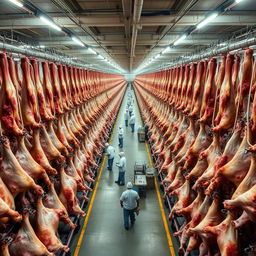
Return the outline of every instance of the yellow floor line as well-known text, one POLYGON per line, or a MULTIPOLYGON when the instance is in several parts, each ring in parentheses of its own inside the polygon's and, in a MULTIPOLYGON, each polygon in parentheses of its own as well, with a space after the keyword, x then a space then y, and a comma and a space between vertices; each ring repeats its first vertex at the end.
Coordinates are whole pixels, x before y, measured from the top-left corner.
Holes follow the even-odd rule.
MULTIPOLYGON (((164 226, 168 243, 169 249, 171 256, 175 256, 176 255, 173 244, 172 238, 171 238, 168 224, 162 201, 161 195, 159 189, 156 177, 154 177, 155 188, 157 195, 158 200, 161 213, 164 226)), ((145 145, 147 153, 151 168, 154 168, 154 165, 151 156, 148 144, 145 141, 145 145)), ((141 117, 140 120, 141 126, 143 126, 143 123, 141 117)), ((139 114, 140 112, 138 107, 138 103, 137 105, 137 110, 139 114)))
POLYGON ((81 232, 79 238, 74 254, 74 256, 78 256, 80 251, 81 245, 82 244, 85 232, 85 230, 87 226, 91 212, 96 195, 99 184, 100 179, 103 171, 106 158, 105 155, 101 166, 99 175, 94 189, 93 193, 88 210, 86 216, 81 232))
MULTIPOLYGON (((99 184, 100 178, 101 178, 105 163, 106 159, 106 156, 104 156, 101 166, 97 181, 96 182, 94 190, 91 198, 90 203, 86 216, 85 220, 83 224, 76 248, 74 254, 74 256, 78 256, 80 251, 80 250, 83 240, 85 233, 86 228, 88 223, 91 212, 94 202, 97 192, 99 184)), ((114 125, 113 131, 110 137, 109 143, 110 142, 111 144, 112 140, 112 135, 113 135, 116 128, 116 125, 118 122, 120 111, 119 112, 116 121, 114 125)))
MULTIPOLYGON (((155 188, 156 190, 158 200, 161 213, 164 226, 166 233, 166 235, 170 252, 171 256, 175 256, 176 255, 175 252, 172 239, 170 235, 170 233, 168 223, 166 217, 166 216, 163 205, 161 196, 158 185, 156 177, 154 177, 155 188)), ((151 168, 155 168, 154 167, 151 156, 148 144, 146 143, 145 142, 146 149, 148 156, 151 168)))

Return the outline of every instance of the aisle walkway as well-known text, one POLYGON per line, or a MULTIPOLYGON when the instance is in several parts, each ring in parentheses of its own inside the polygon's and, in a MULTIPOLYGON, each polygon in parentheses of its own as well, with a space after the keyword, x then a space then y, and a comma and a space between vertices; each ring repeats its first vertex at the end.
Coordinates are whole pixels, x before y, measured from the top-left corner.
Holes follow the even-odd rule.
MULTIPOLYGON (((125 187, 120 187, 114 182, 117 178, 118 173, 118 169, 115 165, 115 162, 119 161, 118 152, 119 152, 118 145, 117 131, 119 125, 123 125, 125 133, 124 142, 124 151, 126 155, 127 161, 126 183, 133 180, 134 161, 144 161, 148 163, 148 158, 144 143, 139 143, 137 139, 137 133, 132 134, 130 128, 126 128, 124 124, 124 114, 127 98, 127 91, 126 93, 114 132, 112 145, 116 148, 117 155, 115 158, 113 172, 109 172, 107 169, 106 161, 93 206, 85 232, 79 253, 71 254, 77 256, 139 256, 143 255, 150 256, 166 256, 170 255, 167 239, 155 190, 148 191, 146 199, 141 199, 141 210, 140 214, 137 218, 136 224, 128 231, 124 230, 122 210, 119 203, 120 196, 125 187)), ((136 105, 135 109, 136 123, 136 130, 140 124, 139 113, 136 105)), ((135 98, 132 90, 133 98, 135 98)))

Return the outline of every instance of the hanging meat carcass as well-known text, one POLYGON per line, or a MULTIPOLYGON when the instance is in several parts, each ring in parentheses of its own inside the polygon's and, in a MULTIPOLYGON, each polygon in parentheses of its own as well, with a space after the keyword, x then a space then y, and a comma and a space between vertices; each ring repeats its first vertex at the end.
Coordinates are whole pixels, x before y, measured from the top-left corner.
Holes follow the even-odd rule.
POLYGON ((184 83, 192 78, 187 79, 187 66, 175 67, 168 71, 141 75, 137 76, 135 82, 135 90, 144 121, 148 124, 150 137, 149 141, 155 158, 157 158, 156 166, 159 170, 160 175, 164 178, 162 183, 165 187, 165 197, 173 196, 175 190, 179 191, 186 185, 188 180, 198 192, 198 197, 194 200, 195 204, 200 201, 203 208, 198 206, 202 213, 202 218, 197 214, 197 210, 187 206, 177 210, 183 201, 175 203, 171 210, 173 218, 173 212, 184 216, 186 222, 175 235, 179 236, 181 244, 180 249, 184 251, 184 245, 188 240, 187 249, 185 255, 196 249, 200 251, 200 255, 241 255, 240 240, 246 243, 247 241, 241 238, 236 229, 240 228, 250 221, 255 222, 256 218, 254 201, 255 191, 255 158, 254 154, 255 148, 255 99, 255 68, 253 69, 252 49, 246 49, 241 64, 239 56, 230 54, 221 57, 221 62, 217 62, 216 58, 210 59, 208 66, 206 61, 203 65, 204 72, 198 72, 193 77, 193 94, 198 96, 193 99, 189 84, 184 83), (189 127, 182 130, 186 121, 180 110, 189 115, 194 119, 188 119, 189 127), (226 217, 221 211, 223 200, 225 208, 229 211, 226 217), (194 136, 191 128, 199 123, 199 132, 194 128, 194 136), (245 125, 244 119, 246 115, 251 117, 245 125), (201 89, 199 90, 199 74, 201 74, 201 89), (215 198, 211 204, 210 194, 215 198), (251 98, 247 97, 251 88, 251 98), (201 195, 206 200, 199 200, 201 195), (215 189, 220 195, 214 194, 215 189))
POLYGON ((40 76, 39 64, 36 59, 31 59, 31 65, 27 57, 22 58, 22 85, 19 81, 18 65, 14 66, 12 58, 7 59, 6 54, 1 54, 0 76, 1 90, 1 132, 10 137, 10 139, 1 135, 1 140, 0 205, 0 225, 6 227, 13 223, 22 221, 20 229, 9 246, 2 246, 1 255, 22 256, 52 255, 63 248, 67 252, 67 247, 62 245, 57 234, 59 220, 69 224, 71 228, 77 227, 70 220, 68 213, 85 215, 80 206, 80 200, 89 200, 84 193, 92 190, 85 182, 94 182, 93 168, 97 167, 96 156, 101 156, 101 151, 112 125, 124 93, 125 83, 122 77, 108 76, 100 73, 88 72, 78 68, 70 67, 70 74, 67 67, 50 63, 50 69, 47 61, 43 61, 43 83, 40 76), (37 204, 36 218, 31 218, 32 228, 27 214, 21 215, 16 210, 16 204, 19 210, 30 210, 34 211, 33 207, 37 204), (81 191, 84 195, 78 198, 76 191, 81 191), (43 198, 36 199, 37 194, 44 194, 43 198), (25 133, 26 128, 28 132, 27 136, 19 136, 25 133), (76 93, 76 99, 72 93, 72 88, 76 93))
POLYGON ((19 114, 19 110, 18 99, 16 89, 13 84, 10 77, 10 74, 8 66, 7 57, 5 53, 0 53, 0 61, 2 78, 2 83, 0 93, 0 111, 1 121, 2 127, 5 132, 6 133, 10 133, 16 135, 22 135, 25 133, 23 129, 22 128, 21 122, 21 118, 19 114))
POLYGON ((25 214, 23 217, 22 225, 15 237, 14 241, 11 243, 10 248, 10 255, 13 256, 19 255, 22 256, 54 256, 54 253, 49 252, 45 246, 39 239, 36 235, 30 223, 28 214, 25 214))
POLYGON ((22 167, 16 158, 11 149, 9 139, 5 137, 0 139, 3 147, 2 157, 0 165, 1 170, 0 175, 0 176, 11 192, 14 196, 21 192, 31 189, 35 192, 39 194, 43 194, 43 189, 38 185, 33 180, 22 167))

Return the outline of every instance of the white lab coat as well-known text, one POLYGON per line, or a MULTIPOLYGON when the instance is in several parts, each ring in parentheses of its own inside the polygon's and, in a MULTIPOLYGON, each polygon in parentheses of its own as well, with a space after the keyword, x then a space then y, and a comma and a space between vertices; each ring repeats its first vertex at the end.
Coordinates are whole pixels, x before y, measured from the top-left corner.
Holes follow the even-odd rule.
POLYGON ((125 112, 124 117, 125 115, 125 120, 128 120, 129 118, 129 113, 128 112, 129 111, 125 112))
POLYGON ((129 108, 129 112, 132 112, 133 110, 133 106, 130 106, 129 108))
POLYGON ((124 133, 123 128, 119 128, 118 132, 118 136, 119 138, 123 138, 124 133))
POLYGON ((130 126, 132 124, 135 124, 135 117, 136 116, 132 115, 129 122, 130 126))
POLYGON ((119 167, 119 172, 125 172, 126 170, 126 159, 124 155, 122 158, 121 156, 119 163, 115 164, 119 167))
POLYGON ((113 146, 109 145, 107 149, 107 155, 109 159, 113 159, 115 156, 115 148, 113 146))

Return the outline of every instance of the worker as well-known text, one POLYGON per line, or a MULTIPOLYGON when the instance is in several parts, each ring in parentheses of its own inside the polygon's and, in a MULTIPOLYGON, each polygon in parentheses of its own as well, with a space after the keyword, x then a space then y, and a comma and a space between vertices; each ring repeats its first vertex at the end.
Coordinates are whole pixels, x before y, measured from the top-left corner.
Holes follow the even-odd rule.
POLYGON ((105 143, 106 150, 106 154, 108 158, 108 165, 107 169, 111 171, 112 171, 113 164, 115 155, 115 148, 107 143, 105 143))
POLYGON ((128 127, 128 123, 129 115, 128 110, 126 110, 124 115, 125 119, 125 126, 128 127))
POLYGON ((125 180, 126 164, 126 160, 124 152, 120 152, 119 155, 120 159, 119 163, 116 163, 116 166, 118 166, 119 170, 118 180, 114 182, 120 185, 121 186, 123 186, 125 184, 125 180))
POLYGON ((139 207, 139 200, 140 198, 138 194, 135 190, 132 190, 133 186, 132 182, 128 182, 127 185, 127 190, 125 190, 122 194, 120 198, 120 204, 123 209, 124 222, 124 226, 126 230, 129 230, 129 217, 132 225, 135 223, 135 212, 139 207))
POLYGON ((147 124, 145 124, 144 127, 145 136, 145 140, 148 140, 148 130, 149 128, 147 124))
POLYGON ((128 109, 131 105, 131 100, 132 99, 128 98, 127 103, 128 109))
POLYGON ((131 104, 129 107, 129 112, 130 118, 133 111, 133 106, 131 104))
POLYGON ((129 122, 130 128, 131 126, 132 133, 134 133, 135 121, 135 116, 133 112, 132 114, 129 122))
POLYGON ((119 143, 119 147, 122 148, 123 148, 123 142, 124 132, 122 126, 119 126, 118 135, 119 143))

